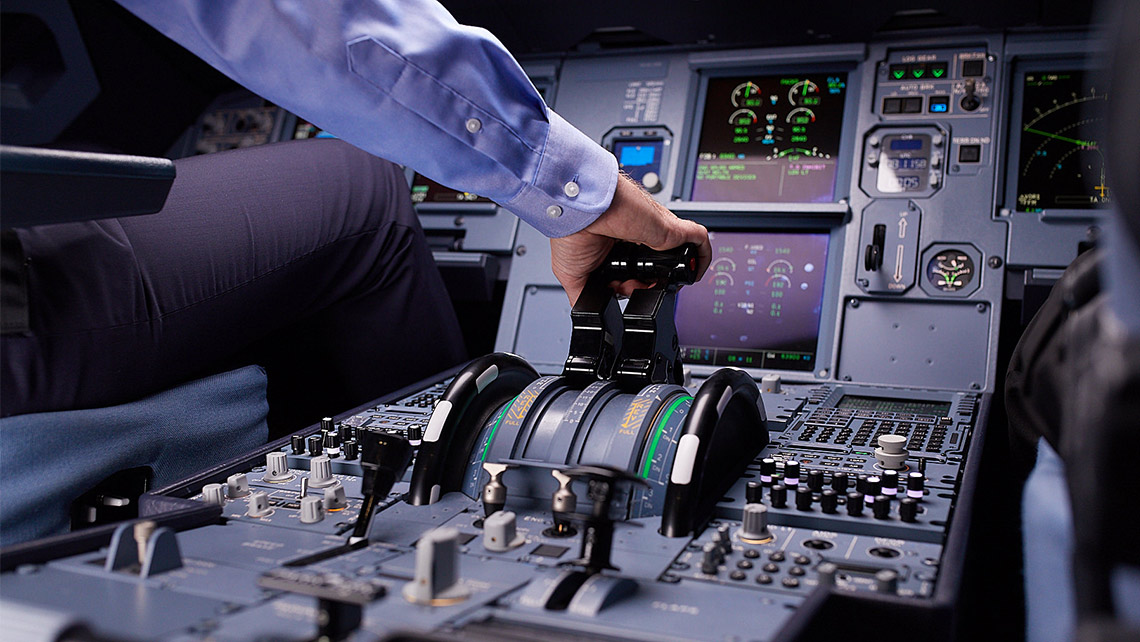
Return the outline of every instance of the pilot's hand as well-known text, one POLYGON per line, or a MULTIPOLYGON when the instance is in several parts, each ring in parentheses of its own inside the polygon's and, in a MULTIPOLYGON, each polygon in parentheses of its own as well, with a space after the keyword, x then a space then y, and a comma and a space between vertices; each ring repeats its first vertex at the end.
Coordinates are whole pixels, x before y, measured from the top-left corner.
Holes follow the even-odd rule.
MULTIPOLYGON (((655 250, 669 250, 688 242, 697 245, 699 258, 698 279, 703 275, 711 260, 711 249, 707 230, 697 223, 681 219, 655 200, 623 172, 619 177, 615 193, 609 208, 589 226, 578 232, 561 238, 550 238, 553 272, 565 290, 573 306, 586 283, 589 274, 602 263, 617 239, 646 245, 655 250)), ((636 280, 613 285, 618 293, 627 296, 636 288, 649 286, 636 280)))

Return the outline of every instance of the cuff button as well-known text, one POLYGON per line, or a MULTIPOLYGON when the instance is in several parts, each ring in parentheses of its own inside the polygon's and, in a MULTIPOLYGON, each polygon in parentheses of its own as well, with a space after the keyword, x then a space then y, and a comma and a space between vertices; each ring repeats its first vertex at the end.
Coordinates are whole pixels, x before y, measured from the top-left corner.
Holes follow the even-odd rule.
POLYGON ((553 218, 557 218, 561 216, 563 212, 562 208, 556 205, 552 205, 547 208, 546 212, 549 217, 553 218))
POLYGON ((482 124, 480 120, 476 118, 471 118, 466 121, 465 126, 468 132, 473 134, 478 132, 482 129, 482 124))
POLYGON ((574 198, 579 195, 580 191, 579 185, 575 181, 571 181, 566 183, 563 189, 564 192, 567 197, 574 198))

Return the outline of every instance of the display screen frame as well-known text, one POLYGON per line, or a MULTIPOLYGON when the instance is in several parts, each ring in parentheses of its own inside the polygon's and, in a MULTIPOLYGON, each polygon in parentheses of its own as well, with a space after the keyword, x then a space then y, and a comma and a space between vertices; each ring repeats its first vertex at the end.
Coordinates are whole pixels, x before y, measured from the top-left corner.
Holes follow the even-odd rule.
POLYGON ((1069 56, 1042 58, 1018 57, 1013 63, 1013 71, 1010 75, 1009 102, 1006 118, 1008 136, 1003 171, 1003 208, 1012 214, 1048 218, 1078 220, 1095 220, 1107 215, 1111 207, 1108 203, 1096 207, 1084 208, 1045 207, 1037 211, 1019 210, 1018 203, 1019 182, 1021 165, 1022 119, 1025 102, 1025 84, 1027 75, 1054 72, 1080 72, 1105 81, 1096 84, 1107 85, 1107 75, 1104 69, 1095 66, 1084 56, 1069 56))
POLYGON ((710 206, 748 205, 759 210, 773 210, 791 207, 831 207, 849 199, 851 191, 851 178, 855 145, 854 132, 857 128, 859 95, 861 95, 860 78, 855 61, 838 57, 832 60, 813 61, 809 64, 792 60, 779 66, 768 63, 744 66, 738 65, 697 69, 698 75, 687 121, 686 136, 682 142, 684 153, 676 184, 681 185, 680 200, 710 206), (807 76, 825 76, 829 74, 843 74, 846 78, 836 166, 831 199, 823 202, 801 201, 721 201, 711 200, 693 201, 702 132, 710 81, 741 76, 763 77, 796 75, 807 76))
MULTIPOLYGON (((762 214, 748 217, 726 217, 722 215, 694 215, 686 217, 706 226, 712 233, 763 233, 820 234, 827 236, 827 255, 823 275, 823 290, 813 370, 797 370, 742 364, 731 364, 757 378, 765 374, 778 374, 787 380, 813 381, 830 379, 834 370, 834 359, 838 350, 836 329, 839 312, 839 293, 843 267, 843 226, 829 222, 798 219, 792 224, 787 217, 779 215, 767 216, 762 214)), ((727 366, 692 362, 682 360, 695 377, 705 377, 727 366)), ((680 291, 679 310, 683 304, 685 288, 680 291)))

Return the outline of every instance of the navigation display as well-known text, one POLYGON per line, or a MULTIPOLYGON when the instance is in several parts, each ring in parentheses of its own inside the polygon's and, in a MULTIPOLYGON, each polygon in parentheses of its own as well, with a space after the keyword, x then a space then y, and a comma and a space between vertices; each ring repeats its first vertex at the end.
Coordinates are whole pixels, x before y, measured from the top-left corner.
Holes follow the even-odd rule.
POLYGON ((693 201, 773 202, 817 203, 834 201, 837 166, 846 91, 846 73, 815 73, 806 75, 738 76, 709 78, 707 86, 691 195, 693 201))
POLYGON ((1092 84, 1093 72, 1077 71, 1037 71, 1025 73, 1022 88, 1023 94, 1017 186, 1017 212, 1040 212, 1047 209, 1094 209, 1110 202, 1110 191, 1105 181, 1104 139, 1108 98, 1106 93, 1092 84))
POLYGON ((706 275, 700 282, 682 289, 679 294, 676 323, 684 361, 693 364, 807 371, 814 369, 820 323, 828 246, 828 233, 716 232, 710 231, 713 260, 706 275))

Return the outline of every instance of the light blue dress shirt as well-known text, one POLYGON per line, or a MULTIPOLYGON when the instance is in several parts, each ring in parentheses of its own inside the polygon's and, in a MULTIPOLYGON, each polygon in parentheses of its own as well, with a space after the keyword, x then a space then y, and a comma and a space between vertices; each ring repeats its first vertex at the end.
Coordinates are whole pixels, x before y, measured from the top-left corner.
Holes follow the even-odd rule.
POLYGON ((248 89, 364 150, 408 167, 444 185, 489 197, 548 236, 560 237, 583 229, 608 208, 615 190, 618 173, 615 157, 548 108, 517 62, 493 36, 482 29, 459 25, 439 3, 426 0, 119 0, 128 10, 248 89))

